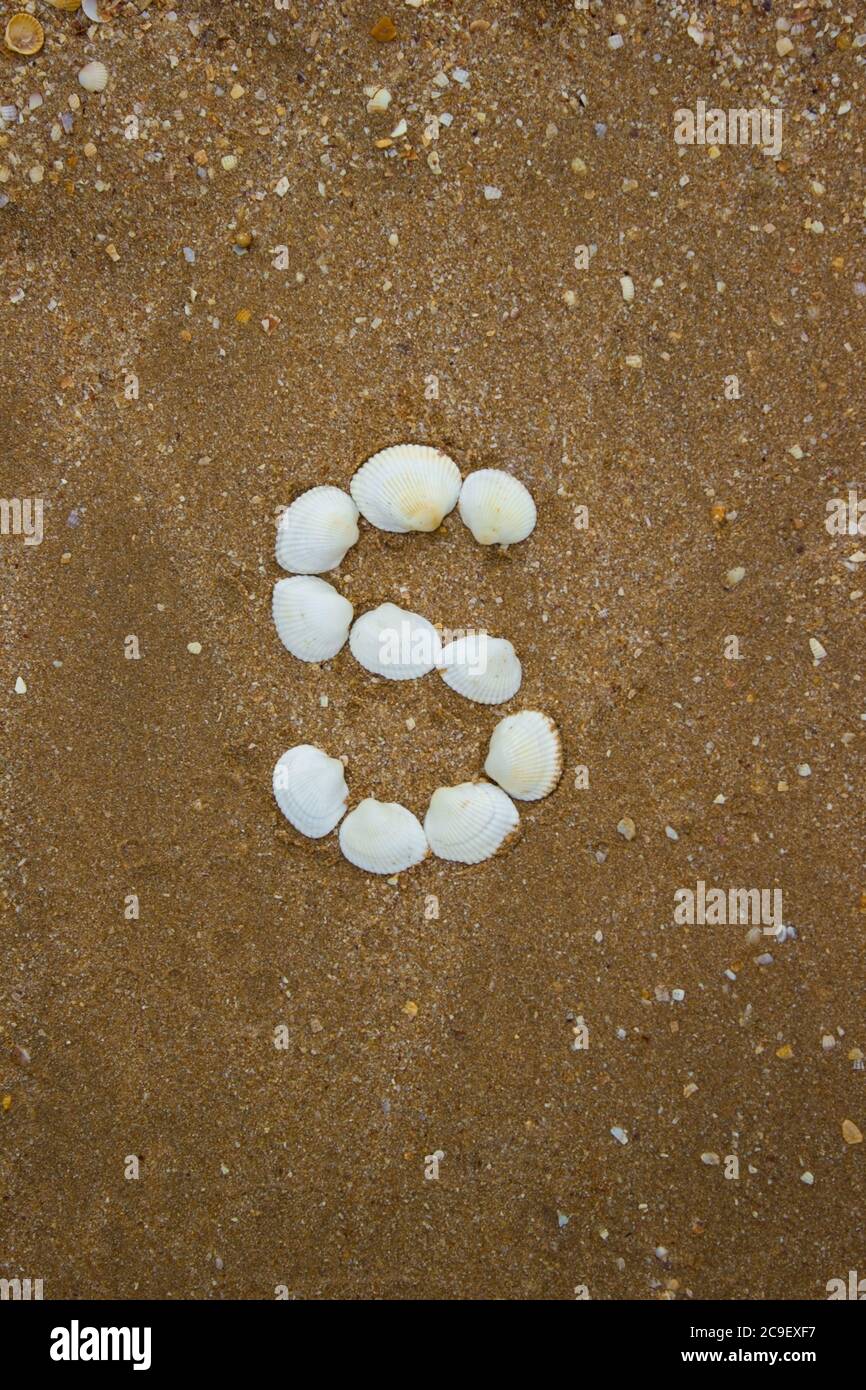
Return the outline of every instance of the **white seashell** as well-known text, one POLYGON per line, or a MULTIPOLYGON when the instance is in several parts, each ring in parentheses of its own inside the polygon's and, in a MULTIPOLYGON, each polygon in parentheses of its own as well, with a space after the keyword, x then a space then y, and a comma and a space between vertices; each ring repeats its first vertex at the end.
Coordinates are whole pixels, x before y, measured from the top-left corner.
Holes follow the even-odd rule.
POLYGON ((425 618, 390 603, 385 603, 362 615, 353 625, 349 639, 350 648, 357 661, 371 673, 395 680, 419 678, 434 669, 441 659, 441 641, 435 628, 425 618))
POLYGON ((85 90, 92 93, 99 93, 106 89, 109 78, 108 70, 102 62, 95 61, 86 64, 78 73, 78 81, 85 90))
POLYGON ((420 862, 430 851, 420 822, 414 814, 400 804, 380 802, 372 798, 367 798, 351 811, 340 826, 339 837, 341 850, 345 858, 357 867, 376 874, 396 874, 420 862))
POLYGON ((522 667, 511 642, 500 638, 492 638, 483 632, 458 639, 443 648, 441 659, 442 676, 446 684, 457 693, 478 703, 494 705, 504 703, 513 697, 519 689, 522 681, 522 667))
POLYGON ((317 486, 305 492, 283 512, 278 525, 275 552, 277 562, 284 569, 297 574, 316 574, 332 570, 339 566, 349 548, 357 542, 359 535, 357 523, 358 510, 350 495, 333 486, 317 486))
POLYGON ((512 801, 503 791, 488 782, 464 782, 454 787, 437 789, 432 796, 424 824, 424 830, 433 853, 443 859, 470 864, 475 864, 492 857, 519 826, 519 814, 512 801))
POLYGON ((478 542, 485 545, 497 544, 506 545, 521 541, 527 537, 535 527, 537 516, 534 500, 525 486, 510 474, 498 469, 481 469, 469 475, 463 484, 459 499, 459 510, 462 519, 478 542))
POLYGON ((501 720, 492 733, 484 771, 511 796, 520 800, 535 801, 549 795, 558 782, 562 771, 562 752, 560 735, 553 721, 539 710, 525 710, 501 720))
POLYGON ((335 656, 346 642, 354 612, 352 604, 329 583, 313 576, 300 575, 276 581, 273 592, 272 610, 278 636, 292 655, 306 662, 321 662, 335 656))
POLYGON ((350 483, 351 494, 365 518, 378 529, 398 533, 434 531, 456 504, 460 492, 461 478, 457 465, 446 455, 433 447, 411 444, 403 444, 387 448, 374 455, 355 473, 350 483))
POLYGON ((345 779, 343 763, 311 745, 301 744, 290 749, 282 755, 274 767, 273 778, 274 796, 281 811, 294 827, 309 838, 318 839, 328 834, 345 814, 348 798, 348 789, 345 779))
POLYGON ((100 23, 107 23, 112 17, 111 11, 104 0, 81 0, 81 9, 86 16, 91 22, 100 23))

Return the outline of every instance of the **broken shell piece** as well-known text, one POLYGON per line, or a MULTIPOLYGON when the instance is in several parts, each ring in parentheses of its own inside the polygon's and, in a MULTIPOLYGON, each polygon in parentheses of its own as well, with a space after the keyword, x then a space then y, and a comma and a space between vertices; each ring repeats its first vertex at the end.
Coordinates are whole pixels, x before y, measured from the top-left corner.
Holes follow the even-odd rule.
POLYGON ((620 284, 622 296, 625 303, 630 304, 634 301, 635 295, 635 288, 633 280, 630 275, 624 275, 620 277, 620 284))
POLYGON ((386 112, 391 103, 392 98, 390 92, 384 88, 378 88, 368 100, 366 109, 369 114, 378 114, 386 112))
POLYGON ((433 793, 424 823, 424 830, 433 853, 441 859, 469 864, 479 863, 493 856, 516 831, 519 825, 519 813, 510 798, 499 788, 489 782, 464 782, 454 787, 441 787, 433 793))
POLYGON ((361 616, 352 628, 349 640, 351 651, 360 665, 373 674, 396 680, 414 679, 429 674, 441 661, 441 642, 438 632, 428 620, 415 613, 402 609, 391 603, 385 603, 361 616))
POLYGON ((22 12, 11 16, 5 28, 5 43, 10 50, 21 55, 30 56, 40 51, 44 43, 44 31, 42 25, 33 15, 22 12))
POLYGON ((813 657, 814 664, 817 665, 826 658, 827 654, 826 650, 817 638, 810 637, 809 642, 810 650, 813 657))
POLYGON ((275 552, 277 562, 282 568, 297 574, 317 574, 337 568, 347 552, 358 540, 358 509, 350 496, 339 488, 331 486, 317 486, 305 492, 283 512, 278 525, 275 552))
POLYGON ((272 611, 278 635, 283 644, 292 655, 305 662, 320 662, 330 659, 340 651, 347 639, 354 612, 352 604, 330 584, 314 576, 300 575, 276 581, 273 592, 272 611))
POLYGON ((81 0, 47 0, 52 7, 62 11, 72 12, 78 9, 81 4, 81 0))
POLYGON ((281 811, 294 827, 309 838, 318 839, 328 834, 345 814, 348 798, 348 788, 345 780, 343 763, 339 759, 330 757, 316 746, 301 744, 286 751, 276 763, 273 774, 274 796, 281 811))
POLYGON ((456 464, 446 455, 433 447, 411 444, 401 444, 384 449, 367 460, 351 479, 350 491, 363 516, 378 529, 398 533, 434 531, 456 504, 461 489, 461 476, 456 464))
POLYGON ((509 473, 496 469, 483 469, 470 474, 464 482, 459 499, 459 511, 462 519, 480 544, 489 545, 495 544, 506 545, 519 542, 526 538, 535 527, 537 516, 534 500, 526 487, 509 473))
POLYGON ((429 849, 423 829, 416 816, 400 804, 380 802, 372 798, 367 798, 351 811, 340 826, 339 837, 340 847, 344 857, 357 867, 374 874, 395 874, 414 866, 427 856, 429 849))
POLYGON ((504 703, 513 697, 519 689, 522 681, 522 667, 511 642, 500 638, 492 638, 483 632, 457 639, 443 648, 441 656, 441 671, 445 683, 458 694, 479 703, 491 705, 504 703))
POLYGON ((525 710, 501 720, 492 733, 484 771, 511 796, 526 801, 540 800, 551 793, 560 779, 563 765, 561 741, 557 727, 547 714, 534 710, 525 710))
POLYGON ((95 61, 87 64, 78 72, 78 83, 87 91, 91 93, 100 93, 105 90, 109 79, 108 69, 101 62, 95 61))

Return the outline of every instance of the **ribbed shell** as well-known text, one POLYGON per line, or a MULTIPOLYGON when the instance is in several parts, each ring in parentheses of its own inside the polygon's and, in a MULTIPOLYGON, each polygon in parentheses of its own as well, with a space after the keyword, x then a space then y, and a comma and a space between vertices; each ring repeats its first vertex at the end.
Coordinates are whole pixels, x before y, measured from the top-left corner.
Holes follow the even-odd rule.
POLYGON ((459 501, 460 516, 479 543, 486 545, 498 544, 505 545, 516 543, 526 538, 535 527, 537 516, 534 500, 525 485, 510 474, 498 469, 483 469, 469 474, 462 486, 459 501))
POLYGON ((348 791, 342 761, 329 756, 315 746, 303 744, 287 750, 276 763, 273 775, 274 796, 281 811, 294 827, 307 837, 315 839, 322 838, 332 830, 344 815, 348 800, 348 791))
POLYGON ((308 662, 322 662, 335 656, 346 642, 354 612, 352 604, 326 581, 313 576, 301 575, 276 581, 273 592, 272 611, 277 632, 284 646, 298 659, 308 662))
POLYGON ((355 473, 350 483, 351 494, 364 517, 378 529, 397 533, 434 531, 456 504, 461 489, 461 475, 455 463, 441 451, 426 445, 402 444, 387 448, 374 455, 355 473))
POLYGON ((430 672, 439 662, 441 655, 441 641, 435 628, 425 618, 390 603, 386 603, 360 616, 352 628, 349 640, 351 650, 356 659, 366 670, 389 679, 402 680, 418 678, 430 672))
POLYGON ((358 510, 350 495, 334 486, 317 486, 299 496, 283 513, 278 524, 275 549, 277 563, 284 569, 295 574, 317 574, 327 572, 339 566, 349 548, 357 542, 359 535, 357 523, 358 510))
POLYGON ((520 688, 522 677, 522 667, 512 644, 505 639, 488 637, 485 633, 470 637, 460 638, 443 648, 441 659, 442 676, 447 685, 457 693, 475 702, 490 705, 501 704, 512 698, 520 688))
POLYGON ((510 798, 499 788, 487 782, 466 782, 450 788, 440 788, 433 793, 424 824, 424 830, 433 853, 442 859, 469 864, 479 863, 493 856, 519 826, 519 813, 510 798))
POLYGON ((493 729, 484 771, 511 796, 521 800, 534 801, 549 795, 558 783, 562 772, 562 752, 560 735, 552 720, 541 711, 525 710, 505 718, 493 729))
POLYGON ((408 809, 396 803, 385 803, 368 797, 348 814, 340 827, 339 838, 342 853, 354 866, 375 874, 396 874, 420 862, 429 852, 426 838, 420 822, 408 809))

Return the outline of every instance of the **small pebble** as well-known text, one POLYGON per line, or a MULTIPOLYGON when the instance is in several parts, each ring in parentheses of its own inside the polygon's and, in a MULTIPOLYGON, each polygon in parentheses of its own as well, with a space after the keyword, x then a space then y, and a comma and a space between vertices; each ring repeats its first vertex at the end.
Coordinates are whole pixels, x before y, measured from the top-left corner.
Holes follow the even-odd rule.
POLYGON ((621 819, 616 828, 619 834, 627 841, 631 841, 635 838, 636 832, 636 827, 635 823, 630 817, 626 816, 621 819))

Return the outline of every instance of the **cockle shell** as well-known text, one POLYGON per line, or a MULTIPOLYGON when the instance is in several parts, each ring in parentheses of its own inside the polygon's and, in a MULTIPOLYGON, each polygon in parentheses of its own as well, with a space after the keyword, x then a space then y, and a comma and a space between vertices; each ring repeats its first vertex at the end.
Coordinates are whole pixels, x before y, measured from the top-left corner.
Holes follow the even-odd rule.
POLYGON ((462 519, 478 542, 485 545, 507 545, 524 540, 535 527, 537 516, 534 500, 525 486, 509 473, 495 469, 481 469, 469 475, 463 483, 459 499, 459 510, 462 519))
POLYGON ((93 61, 86 64, 78 73, 79 84, 87 91, 91 93, 100 93, 105 90, 109 79, 109 74, 105 65, 98 61, 93 61))
POLYGON ((390 532, 433 532, 455 506, 460 492, 461 476, 456 464, 445 454, 431 446, 403 444, 387 448, 374 455, 355 473, 350 483, 350 491, 362 514, 374 527, 390 532))
POLYGON ((454 787, 438 788, 432 796, 424 823, 424 830, 433 853, 442 859, 470 864, 478 863, 493 856, 519 827, 519 813, 510 798, 499 788, 487 782, 464 782, 454 787))
POLYGON ((5 28, 5 43, 10 50, 21 55, 30 56, 40 51, 44 43, 44 30, 40 22, 32 14, 21 12, 11 16, 5 28))
POLYGON ((478 703, 494 705, 506 702, 519 690, 522 679, 522 667, 512 644, 505 639, 489 637, 485 632, 459 638, 443 648, 440 663, 443 678, 446 684, 457 693, 478 703))
POLYGON ((380 802, 368 797, 348 814, 340 827, 339 838, 342 853, 352 864, 368 872, 379 874, 396 874, 420 862, 429 852, 427 841, 420 823, 414 814, 400 804, 380 802))
POLYGON ((511 796, 520 800, 535 801, 549 795, 558 782, 562 771, 562 752, 560 736, 555 724, 548 716, 537 710, 525 710, 501 720, 492 733, 484 771, 511 796))
POLYGON ((353 625, 349 639, 350 648, 358 663, 371 673, 395 680, 418 678, 430 672, 439 663, 441 656, 441 642, 438 632, 428 620, 415 613, 402 609, 391 603, 385 603, 362 615, 353 625))
POLYGON ((330 757, 315 746, 303 744, 291 748, 281 756, 274 768, 273 777, 274 796, 281 811, 296 829, 309 838, 318 839, 328 834, 345 814, 348 798, 348 789, 345 779, 343 763, 339 759, 330 757))
POLYGON ((307 662, 323 662, 336 655, 346 642, 354 612, 352 604, 329 583, 313 576, 301 575, 276 581, 274 586, 272 605, 273 618, 280 639, 293 656, 307 662))
POLYGON ((283 568, 295 574, 317 574, 337 568, 347 552, 358 540, 358 510, 350 495, 333 486, 317 486, 303 493, 283 512, 278 524, 275 552, 277 562, 283 568))

